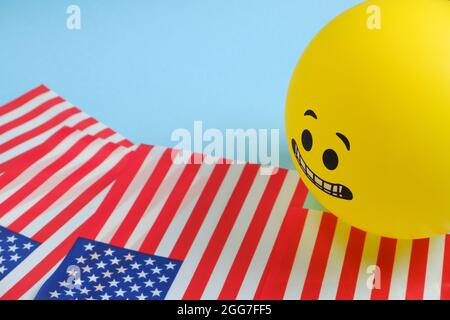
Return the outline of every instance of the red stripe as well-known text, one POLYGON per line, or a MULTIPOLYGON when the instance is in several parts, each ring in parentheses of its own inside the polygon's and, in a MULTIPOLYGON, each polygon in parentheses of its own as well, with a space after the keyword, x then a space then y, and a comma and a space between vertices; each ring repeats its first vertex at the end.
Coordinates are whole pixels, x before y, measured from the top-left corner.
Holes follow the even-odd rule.
POLYGON ((104 139, 108 138, 116 133, 111 129, 109 128, 106 128, 95 134, 95 137, 104 139))
POLYGON ((238 251, 222 288, 219 299, 226 299, 231 300, 236 298, 258 245, 277 198, 284 183, 288 170, 280 169, 277 173, 271 176, 264 192, 238 251))
POLYGON ((93 215, 71 234, 58 245, 50 254, 45 257, 27 274, 22 278, 7 292, 0 299, 18 299, 34 285, 54 267, 68 252, 73 245, 77 238, 82 237, 90 239, 95 239, 102 228, 116 207, 126 190, 128 186, 134 178, 150 149, 146 147, 141 147, 120 161, 126 165, 127 170, 123 171, 118 178, 100 206, 93 215))
POLYGON ((366 233, 358 229, 352 227, 350 233, 343 264, 342 268, 337 292, 336 297, 337 300, 349 300, 354 298, 357 283, 358 275, 362 257, 364 246, 365 241, 366 233))
POLYGON ((379 268, 381 273, 380 288, 373 288, 371 294, 371 300, 385 300, 389 299, 389 295, 391 283, 392 273, 394 264, 397 241, 398 240, 382 237, 380 241, 380 245, 376 264, 379 268))
MULTIPOLYGON (((0 203, 0 218, 15 208, 18 204, 29 196, 38 188, 75 158, 88 146, 96 139, 91 136, 85 136, 75 144, 62 156, 41 171, 28 182, 11 195, 9 198, 0 203)), ((12 174, 6 173, 5 180, 11 180, 12 174)))
POLYGON ((158 247, 160 242, 178 210, 185 196, 192 184, 200 168, 200 164, 194 164, 195 154, 193 154, 191 158, 191 164, 186 165, 180 177, 169 196, 161 211, 140 247, 140 251, 144 253, 153 254, 158 247))
POLYGON ((196 236, 213 202, 230 166, 229 164, 216 164, 212 173, 205 186, 202 193, 180 235, 170 255, 171 259, 184 260, 193 243, 196 236))
POLYGON ((282 299, 284 295, 295 258, 298 246, 303 230, 308 210, 303 207, 304 202, 308 191, 302 181, 299 181, 283 221, 273 248, 254 297, 256 299, 282 299))
POLYGON ((0 126, 0 134, 7 132, 25 123, 30 121, 39 116, 48 110, 65 101, 60 97, 56 97, 50 100, 49 100, 27 113, 5 124, 0 126))
POLYGON ((210 277, 216 263, 220 255, 248 194, 260 167, 259 165, 251 164, 246 164, 228 202, 212 235, 193 276, 184 294, 183 299, 200 299, 210 277))
POLYGON ((96 119, 92 118, 86 118, 75 125, 71 127, 71 128, 82 131, 93 125, 98 123, 98 121, 96 119))
POLYGON ((0 116, 6 114, 32 100, 38 96, 49 91, 49 89, 43 85, 41 85, 36 88, 15 99, 12 101, 0 107, 0 116))
POLYGON ((450 235, 446 235, 445 242, 444 252, 443 269, 442 279, 441 292, 441 299, 446 300, 450 300, 450 235))
POLYGON ((123 140, 122 139, 119 143, 118 141, 118 145, 128 148, 134 146, 134 144, 130 141, 126 139, 123 140))
POLYGON ((14 138, 0 145, 0 153, 5 152, 43 133, 55 127, 72 116, 80 112, 80 110, 74 107, 62 112, 53 118, 37 127, 14 138))
POLYGON ((302 300, 309 300, 318 299, 319 297, 331 247, 333 240, 337 222, 337 218, 330 213, 324 212, 322 218, 317 237, 312 254, 301 297, 302 300))
POLYGON ((0 172, 4 172, 8 171, 13 170, 19 174, 24 171, 28 168, 34 163, 40 159, 54 148, 66 138, 76 130, 68 127, 65 127, 59 130, 47 140, 41 144, 0 164, 0 172))
POLYGON ((139 195, 130 210, 128 214, 110 241, 111 244, 120 247, 124 247, 129 238, 143 216, 170 168, 172 164, 172 149, 166 149, 148 180, 141 190, 139 195))
POLYGON ((37 217, 62 196, 72 187, 92 171, 96 169, 99 165, 109 157, 114 150, 118 148, 117 146, 111 143, 108 143, 95 154, 95 155, 56 186, 37 202, 21 216, 12 223, 8 228, 16 232, 20 232, 37 217))
POLYGON ((411 256, 410 260, 406 293, 406 300, 422 300, 423 298, 425 284, 427 263, 428 257, 429 239, 417 239, 412 242, 411 256))

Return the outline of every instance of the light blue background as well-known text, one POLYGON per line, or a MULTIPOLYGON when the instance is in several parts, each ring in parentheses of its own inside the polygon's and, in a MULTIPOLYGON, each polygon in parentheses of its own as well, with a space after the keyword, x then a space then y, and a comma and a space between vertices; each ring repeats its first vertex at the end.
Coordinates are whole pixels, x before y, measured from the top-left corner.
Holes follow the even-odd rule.
POLYGON ((0 0, 0 105, 42 82, 76 105, 136 143, 146 143, 171 146, 170 135, 175 128, 186 128, 192 130, 194 120, 204 120, 204 128, 268 128, 279 128, 281 135, 281 166, 292 167, 284 137, 284 105, 287 88, 292 71, 303 50, 315 34, 339 13, 362 1, 358 0, 225 0, 221 1, 193 0, 137 0, 131 1, 119 0, 0 0), (77 32, 66 29, 66 9, 71 3, 81 7, 82 29, 77 32))

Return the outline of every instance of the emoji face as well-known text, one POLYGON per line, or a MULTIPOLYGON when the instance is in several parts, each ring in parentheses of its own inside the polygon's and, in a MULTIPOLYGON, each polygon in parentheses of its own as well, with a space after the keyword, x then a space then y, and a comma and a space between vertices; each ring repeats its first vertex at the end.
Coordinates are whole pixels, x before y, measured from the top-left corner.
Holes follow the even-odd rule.
POLYGON ((322 30, 306 49, 292 76, 286 104, 286 133, 293 162, 305 184, 322 205, 349 224, 365 231, 392 238, 423 238, 450 232, 450 40, 450 0, 381 0, 365 2, 343 13, 322 30), (371 29, 368 23, 373 6, 378 7, 379 28, 371 29))

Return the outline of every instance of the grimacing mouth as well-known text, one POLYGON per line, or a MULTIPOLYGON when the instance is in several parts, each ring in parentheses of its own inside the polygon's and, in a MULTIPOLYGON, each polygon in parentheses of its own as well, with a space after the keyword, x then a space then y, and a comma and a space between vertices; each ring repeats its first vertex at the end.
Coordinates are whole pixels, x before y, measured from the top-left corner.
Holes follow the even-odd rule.
POLYGON ((295 139, 292 139, 292 149, 296 157, 298 163, 302 170, 312 183, 318 188, 322 191, 332 196, 345 200, 353 200, 353 195, 350 189, 344 185, 340 184, 331 183, 322 179, 315 174, 306 164, 304 160, 301 155, 300 151, 296 142, 295 139))

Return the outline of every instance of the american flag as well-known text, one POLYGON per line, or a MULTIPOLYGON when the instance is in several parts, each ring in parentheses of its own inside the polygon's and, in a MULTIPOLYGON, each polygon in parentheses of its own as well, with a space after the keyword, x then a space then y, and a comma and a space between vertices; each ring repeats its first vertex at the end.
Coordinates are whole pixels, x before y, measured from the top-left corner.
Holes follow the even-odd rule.
MULTIPOLYGON (((0 226, 40 244, 0 280, 0 299, 60 298, 90 298, 82 285, 67 297, 59 285, 62 275, 66 280, 69 267, 81 268, 82 281, 89 281, 83 270, 84 265, 73 260, 83 254, 81 244, 91 243, 105 250, 110 250, 179 262, 179 268, 164 291, 164 299, 450 299, 450 237, 446 236, 410 241, 390 239, 368 234, 348 225, 329 213, 304 207, 308 192, 296 172, 282 169, 271 175, 262 175, 260 165, 224 163, 210 157, 202 163, 177 164, 171 160, 178 151, 168 148, 146 145, 127 148, 69 128, 54 132, 59 138, 49 139, 16 160, 24 165, 10 166, 0 178, 0 226), (380 269, 379 286, 373 286, 371 275, 373 265, 380 269), (68 146, 65 141, 75 134, 79 134, 68 146), (75 144, 84 152, 70 152, 75 144)), ((124 298, 111 289, 106 297, 111 299, 124 298)), ((126 291, 124 280, 117 278, 117 285, 126 291)), ((140 298, 154 298, 146 290, 140 298)), ((146 287, 143 279, 135 286, 146 287)), ((198 155, 192 154, 191 159, 198 159, 198 155)))
POLYGON ((4 170, 1 164, 39 145, 46 140, 61 128, 65 126, 71 127, 75 129, 82 130, 86 133, 128 147, 132 146, 132 143, 125 138, 88 115, 55 93, 44 85, 40 85, 10 102, 0 107, 0 173, 4 170))

